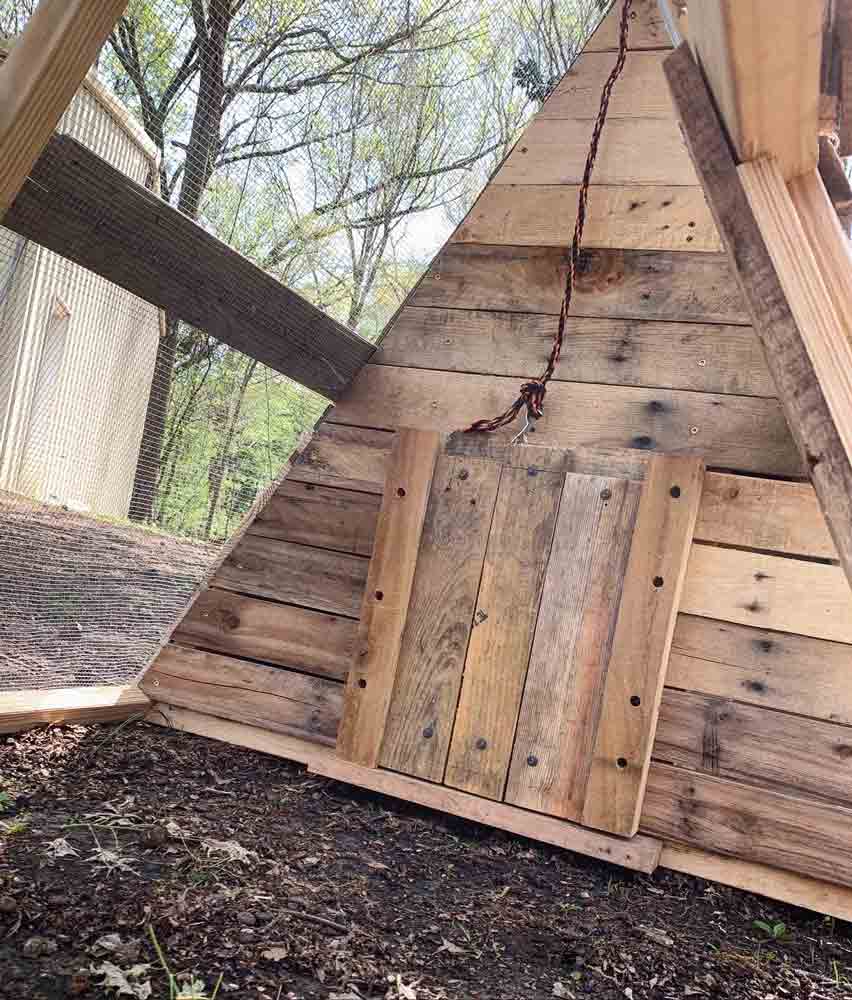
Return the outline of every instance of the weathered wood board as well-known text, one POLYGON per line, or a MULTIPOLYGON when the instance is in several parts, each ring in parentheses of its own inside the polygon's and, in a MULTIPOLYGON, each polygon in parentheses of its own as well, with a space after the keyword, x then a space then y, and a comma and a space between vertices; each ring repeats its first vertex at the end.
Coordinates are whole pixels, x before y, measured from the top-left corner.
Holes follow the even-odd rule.
POLYGON ((371 638, 371 620, 361 626, 364 650, 355 653, 337 755, 352 761, 359 744, 369 743, 368 763, 495 800, 628 836, 636 831, 670 642, 703 482, 703 462, 693 457, 649 456, 644 483, 619 474, 620 456, 601 454, 599 463, 613 465, 616 476, 571 472, 572 455, 559 451, 489 443, 476 455, 466 453, 464 437, 454 436, 424 474, 417 493, 429 495, 422 518, 402 528, 392 501, 399 477, 394 456, 416 432, 401 430, 392 456, 365 597, 365 610, 371 607, 386 558, 383 538, 394 530, 410 585, 407 600, 395 603, 392 641, 371 638), (379 686, 377 711, 357 710, 379 686), (618 772, 616 789, 608 771, 618 772))

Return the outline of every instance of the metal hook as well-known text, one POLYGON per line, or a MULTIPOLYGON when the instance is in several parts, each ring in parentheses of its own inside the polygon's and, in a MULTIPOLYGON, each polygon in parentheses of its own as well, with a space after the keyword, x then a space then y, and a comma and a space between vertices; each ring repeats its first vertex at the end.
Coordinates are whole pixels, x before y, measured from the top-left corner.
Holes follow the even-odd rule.
POLYGON ((519 433, 512 438, 511 445, 515 445, 518 440, 526 435, 532 426, 532 423, 528 409, 527 411, 524 426, 519 433))

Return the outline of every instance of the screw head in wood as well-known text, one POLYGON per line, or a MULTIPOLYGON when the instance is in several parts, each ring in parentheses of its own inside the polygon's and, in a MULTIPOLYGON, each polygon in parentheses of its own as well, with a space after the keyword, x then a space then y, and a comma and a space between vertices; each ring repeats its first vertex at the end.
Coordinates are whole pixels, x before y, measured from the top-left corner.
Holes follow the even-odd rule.
POLYGON ((527 762, 528 766, 533 767, 538 766, 539 761, 536 755, 530 754, 527 758, 527 762))
POLYGON ((609 500, 612 495, 611 490, 605 487, 600 493, 601 499, 605 500, 609 500))
POLYGON ((431 739, 434 735, 434 729, 432 725, 429 725, 424 728, 422 732, 423 738, 427 739, 431 739))
POLYGON ((689 429, 689 433, 692 435, 697 435, 700 429, 696 426, 691 426, 689 429))
POLYGON ((475 746, 479 750, 485 750, 487 747, 487 740, 481 737, 476 740, 475 746))
POLYGON ((699 359, 697 363, 699 367, 703 367, 706 366, 706 360, 704 359, 699 359))
POLYGON ((675 499, 681 497, 681 490, 679 486, 675 485, 670 488, 670 496, 675 499))

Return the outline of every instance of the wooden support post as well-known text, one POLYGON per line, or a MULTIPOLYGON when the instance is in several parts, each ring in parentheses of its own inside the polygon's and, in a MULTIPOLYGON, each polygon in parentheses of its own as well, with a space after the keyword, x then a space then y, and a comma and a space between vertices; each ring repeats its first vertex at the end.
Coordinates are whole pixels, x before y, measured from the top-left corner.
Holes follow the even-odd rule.
POLYGON ((22 33, 0 69, 0 219, 11 204, 105 41, 127 5, 127 0, 41 0, 22 33))
POLYGON ((814 485, 848 579, 852 580, 852 464, 836 427, 797 322, 751 208, 704 79, 685 44, 666 59, 665 70, 690 151, 713 215, 751 314, 792 433, 814 485))
POLYGON ((132 685, 68 688, 45 690, 26 690, 4 693, 0 693, 0 734, 6 734, 53 723, 69 723, 82 724, 94 722, 121 721, 136 716, 143 717, 150 705, 150 701, 138 687, 132 685))
POLYGON ((776 156, 785 180, 814 169, 817 164, 823 18, 824 0, 700 0, 689 8, 690 45, 705 75, 719 112, 740 160, 751 160, 763 155, 776 156))

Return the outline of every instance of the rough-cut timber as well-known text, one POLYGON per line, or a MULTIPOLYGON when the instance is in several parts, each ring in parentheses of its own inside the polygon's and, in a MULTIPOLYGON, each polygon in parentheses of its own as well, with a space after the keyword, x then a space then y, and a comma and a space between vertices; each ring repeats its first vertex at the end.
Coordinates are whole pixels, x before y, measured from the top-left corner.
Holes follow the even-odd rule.
POLYGON ((40 0, 21 35, 0 68, 0 220, 14 199, 113 27, 127 6, 127 0, 40 0))
POLYGON ((0 693, 0 734, 12 733, 51 723, 81 723, 121 721, 132 717, 144 715, 150 705, 150 701, 140 689, 134 685, 67 688, 48 690, 26 690, 0 693))
POLYGON ((355 658, 347 680, 343 714, 337 740, 337 753, 344 759, 370 768, 377 764, 394 684, 414 579, 415 567, 441 437, 436 432, 405 429, 398 434, 392 450, 375 543, 366 581, 355 658))
POLYGON ((223 342, 332 400, 339 398, 355 374, 373 353, 374 348, 166 203, 70 137, 63 135, 52 138, 30 173, 30 177, 3 218, 4 225, 194 325, 223 342))
POLYGON ((799 329, 752 211, 700 71, 685 44, 666 60, 665 69, 691 152, 739 284, 753 316, 755 328, 762 341, 786 417, 814 486, 848 577, 852 579, 852 464, 840 437, 799 329))

